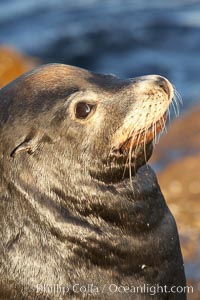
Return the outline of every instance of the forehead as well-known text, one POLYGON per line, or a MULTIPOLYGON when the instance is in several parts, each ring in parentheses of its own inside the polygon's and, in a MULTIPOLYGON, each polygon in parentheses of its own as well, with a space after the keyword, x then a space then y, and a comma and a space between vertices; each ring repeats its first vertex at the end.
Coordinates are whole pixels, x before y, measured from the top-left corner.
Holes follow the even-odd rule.
POLYGON ((27 87, 30 91, 41 91, 60 90, 64 90, 76 87, 76 89, 85 90, 93 90, 96 92, 106 92, 113 93, 117 92, 125 87, 130 84, 129 80, 125 80, 119 79, 115 76, 111 75, 104 75, 91 72, 77 67, 60 64, 51 64, 42 66, 33 70, 21 77, 13 84, 17 85, 22 83, 25 88, 27 87))

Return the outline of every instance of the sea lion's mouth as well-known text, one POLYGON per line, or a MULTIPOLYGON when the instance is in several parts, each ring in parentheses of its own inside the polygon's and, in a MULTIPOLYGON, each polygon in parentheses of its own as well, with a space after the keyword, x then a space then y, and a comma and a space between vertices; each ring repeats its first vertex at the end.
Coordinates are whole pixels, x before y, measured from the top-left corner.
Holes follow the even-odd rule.
POLYGON ((130 131, 130 129, 127 135, 123 136, 123 141, 119 142, 117 147, 113 147, 112 150, 112 157, 118 158, 123 157, 131 158, 133 160, 138 160, 137 164, 141 165, 141 162, 147 162, 150 157, 152 153, 153 147, 153 141, 156 141, 156 139, 161 132, 162 132, 166 122, 167 116, 167 112, 165 112, 163 116, 148 127, 147 128, 143 128, 135 133, 134 129, 130 131))
POLYGON ((130 138, 129 136, 126 141, 120 146, 119 150, 123 153, 124 151, 126 152, 130 150, 132 147, 132 149, 136 149, 139 145, 147 145, 152 142, 163 129, 165 125, 166 119, 166 112, 165 114, 162 118, 162 120, 160 119, 154 123, 149 127, 146 129, 140 129, 142 130, 138 132, 133 134, 130 138))

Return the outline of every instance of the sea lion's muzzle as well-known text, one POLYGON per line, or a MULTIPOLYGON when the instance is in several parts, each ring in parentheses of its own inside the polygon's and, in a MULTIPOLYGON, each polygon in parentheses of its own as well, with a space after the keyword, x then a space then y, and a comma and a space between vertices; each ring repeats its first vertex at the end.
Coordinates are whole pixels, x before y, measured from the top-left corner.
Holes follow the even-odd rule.
POLYGON ((149 86, 149 88, 157 86, 163 89, 168 96, 170 102, 173 97, 174 93, 174 89, 172 85, 168 79, 162 76, 156 75, 145 75, 147 76, 138 77, 134 79, 133 77, 133 82, 140 82, 145 84, 147 89, 149 86))
POLYGON ((132 86, 129 86, 129 98, 131 92, 132 94, 133 101, 121 127, 119 127, 115 133, 112 140, 112 155, 117 156, 126 156, 132 152, 132 156, 136 158, 137 154, 141 156, 142 148, 144 153, 148 147, 157 136, 162 131, 165 126, 168 109, 174 95, 174 90, 172 85, 166 78, 156 75, 150 75, 146 76, 131 79, 130 80, 132 86))

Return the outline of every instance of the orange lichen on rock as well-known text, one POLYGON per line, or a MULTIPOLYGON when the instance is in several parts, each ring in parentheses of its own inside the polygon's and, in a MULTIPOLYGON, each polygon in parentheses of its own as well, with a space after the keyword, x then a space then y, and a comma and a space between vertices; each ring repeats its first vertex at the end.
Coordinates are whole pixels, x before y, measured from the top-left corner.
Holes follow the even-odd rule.
POLYGON ((7 47, 0 47, 0 87, 2 87, 10 82, 22 74, 38 65, 38 63, 36 59, 30 58, 21 54, 15 50, 11 49, 7 47))

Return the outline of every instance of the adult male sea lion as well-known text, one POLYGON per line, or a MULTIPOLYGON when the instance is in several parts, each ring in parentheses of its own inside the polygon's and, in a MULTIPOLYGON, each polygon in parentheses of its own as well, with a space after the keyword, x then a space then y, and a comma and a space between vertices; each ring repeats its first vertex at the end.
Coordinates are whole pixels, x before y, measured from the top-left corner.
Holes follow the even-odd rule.
POLYGON ((173 96, 173 88, 165 78, 156 75, 124 80, 120 80, 113 76, 95 74, 79 68, 64 65, 54 64, 40 67, 21 77, 4 88, 0 92, 0 217, 1 240, 0 245, 0 299, 32 300, 37 299, 82 299, 150 299, 153 294, 155 299, 184 299, 185 276, 176 225, 161 193, 154 173, 146 163, 152 153, 152 144, 156 134, 163 128, 167 110, 173 96))

